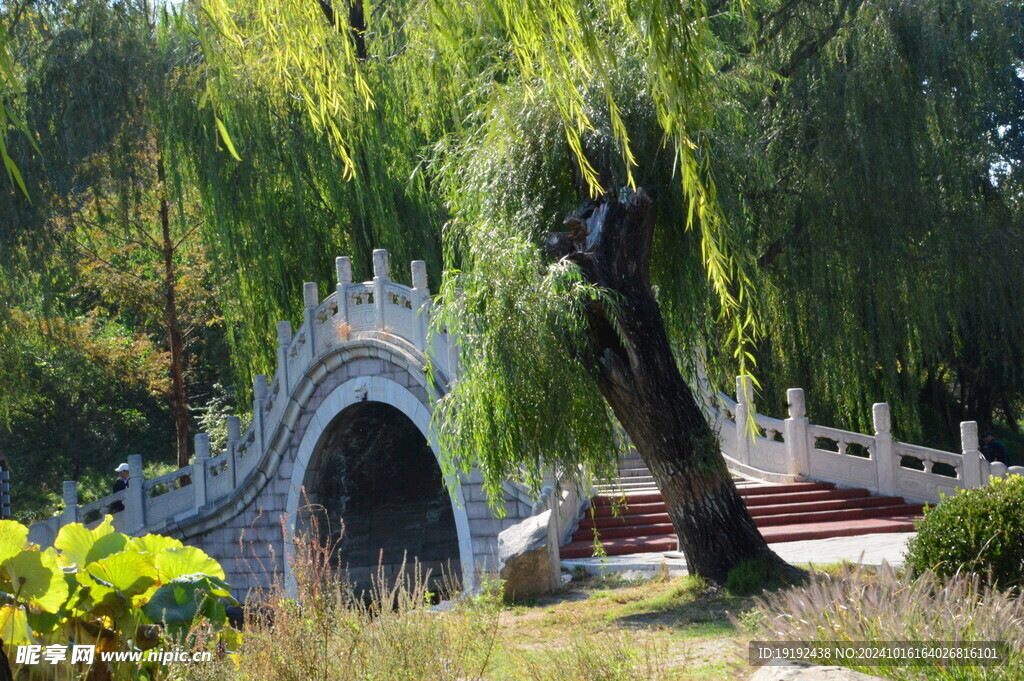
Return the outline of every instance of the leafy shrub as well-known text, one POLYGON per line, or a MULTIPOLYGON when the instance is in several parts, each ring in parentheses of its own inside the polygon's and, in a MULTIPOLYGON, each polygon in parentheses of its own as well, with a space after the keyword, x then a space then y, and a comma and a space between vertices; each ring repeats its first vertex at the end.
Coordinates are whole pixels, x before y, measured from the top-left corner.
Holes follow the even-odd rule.
POLYGON ((198 548, 184 546, 179 540, 158 535, 131 537, 114 531, 111 516, 92 530, 79 522, 62 526, 53 547, 43 550, 27 541, 28 527, 14 521, 0 519, 0 634, 7 657, 16 675, 40 678, 139 678, 140 670, 152 679, 159 663, 121 664, 116 669, 100 669, 99 652, 146 650, 182 640, 196 621, 205 620, 227 645, 235 643, 229 630, 223 600, 233 602, 220 565, 198 548), (77 645, 95 645, 94 664, 72 663, 70 654, 61 664, 17 664, 17 645, 66 646, 70 640, 77 645))
POLYGON ((837 575, 814 573, 807 585, 769 593, 755 600, 756 612, 745 616, 738 621, 755 639, 793 642, 868 641, 877 643, 891 641, 981 641, 1006 643, 1007 658, 1003 664, 988 666, 956 666, 939 659, 916 666, 907 666, 905 660, 894 660, 888 664, 878 659, 876 666, 858 666, 854 662, 834 659, 830 664, 841 664, 866 673, 897 681, 1024 681, 1024 600, 1019 595, 989 587, 979 575, 963 574, 942 578, 929 570, 916 577, 906 574, 900 576, 889 566, 884 566, 875 574, 859 569, 845 568, 837 575))
POLYGON ((1024 476, 1014 475, 1003 479, 993 478, 988 486, 964 490, 944 499, 936 506, 928 508, 916 527, 918 534, 909 542, 906 563, 916 575, 930 569, 941 575, 951 575, 964 570, 979 574, 991 573, 994 580, 1005 587, 1024 586, 1024 476))

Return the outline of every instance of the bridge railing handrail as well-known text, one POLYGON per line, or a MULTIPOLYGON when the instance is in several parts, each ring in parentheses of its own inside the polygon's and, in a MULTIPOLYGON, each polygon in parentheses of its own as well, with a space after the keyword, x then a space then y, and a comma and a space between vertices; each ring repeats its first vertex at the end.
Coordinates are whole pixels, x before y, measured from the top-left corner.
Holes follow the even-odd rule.
POLYGON ((277 323, 278 361, 273 377, 254 376, 252 423, 240 431, 237 417, 229 417, 229 441, 226 450, 211 458, 206 434, 196 434, 196 463, 146 481, 142 474, 141 456, 131 455, 128 462, 133 468, 129 490, 109 495, 81 507, 78 503, 76 482, 64 482, 64 510, 59 517, 40 522, 37 534, 52 541, 51 530, 122 501, 126 509, 115 522, 133 532, 194 512, 235 490, 261 464, 269 444, 267 440, 283 418, 294 389, 317 357, 363 332, 386 333, 404 340, 437 366, 446 378, 451 376, 450 348, 445 333, 428 336, 430 301, 425 262, 412 262, 412 287, 392 282, 387 251, 377 249, 373 254, 373 280, 352 283, 350 258, 336 258, 337 283, 334 291, 320 301, 317 284, 310 282, 303 286, 303 322, 295 332, 288 320, 277 323), (153 496, 152 490, 166 484, 167 492, 153 496), (174 487, 175 481, 187 477, 191 484, 174 487))
POLYGON ((959 489, 984 485, 993 477, 1024 473, 1024 467, 989 462, 980 454, 976 421, 961 422, 961 452, 950 452, 892 440, 889 404, 877 402, 873 407, 874 435, 809 423, 806 415, 804 390, 797 388, 788 390, 789 416, 785 421, 757 414, 750 376, 737 377, 736 399, 711 389, 705 376, 700 375, 699 389, 711 418, 718 428, 723 453, 731 467, 745 475, 778 481, 784 479, 810 479, 866 488, 880 494, 901 496, 912 501, 934 503, 959 489), (836 450, 819 447, 818 439, 832 440, 836 450), (936 463, 948 466, 946 470, 935 470, 936 463), (851 451, 851 444, 864 450, 851 451))

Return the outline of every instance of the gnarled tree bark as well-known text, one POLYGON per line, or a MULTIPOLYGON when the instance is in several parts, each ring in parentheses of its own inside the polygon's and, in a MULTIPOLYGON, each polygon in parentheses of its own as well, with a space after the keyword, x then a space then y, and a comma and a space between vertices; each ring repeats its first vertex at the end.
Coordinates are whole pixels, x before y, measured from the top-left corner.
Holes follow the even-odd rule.
POLYGON ((690 571, 715 583, 723 583, 731 569, 749 559, 764 559, 779 569, 796 572, 770 551, 742 501, 718 447, 718 440, 678 368, 650 282, 650 263, 656 212, 652 197, 640 189, 621 202, 612 196, 593 203, 565 222, 570 231, 550 234, 548 245, 549 254, 576 262, 589 282, 614 293, 616 305, 593 303, 587 312, 600 390, 654 477, 664 500, 690 571))

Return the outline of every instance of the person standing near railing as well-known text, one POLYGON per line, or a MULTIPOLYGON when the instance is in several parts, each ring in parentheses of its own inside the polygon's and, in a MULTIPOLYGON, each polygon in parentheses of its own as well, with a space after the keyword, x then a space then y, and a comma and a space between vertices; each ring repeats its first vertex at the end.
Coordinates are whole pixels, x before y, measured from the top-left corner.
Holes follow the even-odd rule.
POLYGON ((991 432, 986 431, 983 436, 979 449, 987 461, 991 463, 999 462, 1009 466, 1010 462, 1007 448, 1002 442, 994 438, 991 432))
MULTIPOLYGON (((114 483, 112 493, 116 493, 128 488, 129 484, 129 467, 127 463, 121 463, 114 469, 119 476, 114 483)), ((121 500, 117 500, 110 505, 109 510, 110 513, 116 513, 124 510, 125 506, 121 500)))

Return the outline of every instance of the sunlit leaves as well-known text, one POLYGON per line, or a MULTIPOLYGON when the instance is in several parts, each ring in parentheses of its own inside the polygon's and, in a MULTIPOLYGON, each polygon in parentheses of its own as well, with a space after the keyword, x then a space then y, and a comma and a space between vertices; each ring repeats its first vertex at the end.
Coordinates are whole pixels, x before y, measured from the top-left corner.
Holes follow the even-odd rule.
POLYGON ((18 554, 26 545, 28 533, 28 528, 20 523, 10 520, 0 520, 0 563, 18 554))
POLYGON ((85 639, 95 640, 111 650, 123 649, 137 642, 137 627, 151 622, 164 624, 176 637, 198 618, 205 618, 218 629, 226 624, 224 602, 234 603, 220 566, 199 549, 183 546, 179 540, 153 535, 132 539, 113 530, 109 516, 92 531, 77 523, 64 526, 57 539, 64 553, 60 557, 52 547, 41 552, 36 545, 25 545, 26 530, 0 524, 0 549, 20 543, 24 547, 0 563, 0 591, 7 592, 0 613, 0 637, 7 646, 31 642, 66 643, 68 629, 85 639))
POLYGON ((151 560, 155 560, 158 555, 170 549, 179 549, 184 546, 182 542, 175 538, 163 535, 151 534, 147 534, 140 537, 133 537, 128 540, 135 549, 141 553, 149 555, 151 560))
POLYGON ((7 646, 12 646, 35 643, 35 639, 29 625, 25 610, 16 606, 5 605, 0 608, 0 637, 7 646))
POLYGON ((267 95, 272 105, 292 100, 298 102, 312 129, 325 134, 343 161, 346 176, 351 176, 355 168, 351 152, 351 139, 345 125, 356 110, 373 107, 371 92, 362 74, 348 21, 349 13, 339 8, 334 14, 336 25, 328 23, 318 3, 301 0, 261 0, 241 2, 234 0, 203 0, 200 20, 195 27, 212 73, 203 97, 216 111, 215 120, 222 140, 232 156, 239 158, 222 118, 230 119, 236 89, 251 88, 267 95))
POLYGON ((107 515, 101 523, 91 530, 81 523, 71 523, 61 528, 54 543, 55 548, 61 551, 61 562, 67 566, 76 566, 80 569, 95 561, 122 550, 128 540, 126 536, 115 531, 112 524, 112 516, 107 515))
POLYGON ((194 547, 185 546, 180 548, 171 548, 161 552, 156 556, 155 567, 163 581, 173 580, 184 575, 200 573, 212 576, 223 580, 225 575, 220 565, 201 550, 194 547))
POLYGON ((11 589, 14 596, 18 601, 31 604, 48 612, 57 612, 68 598, 68 586, 65 580, 63 571, 58 564, 57 557, 52 548, 45 551, 27 550, 5 561, 2 566, 5 577, 4 590, 11 589))
POLYGON ((141 554, 129 550, 110 555, 89 564, 86 568, 88 575, 98 582, 108 585, 112 589, 126 596, 133 596, 143 593, 151 586, 157 582, 157 574, 151 563, 141 554))

